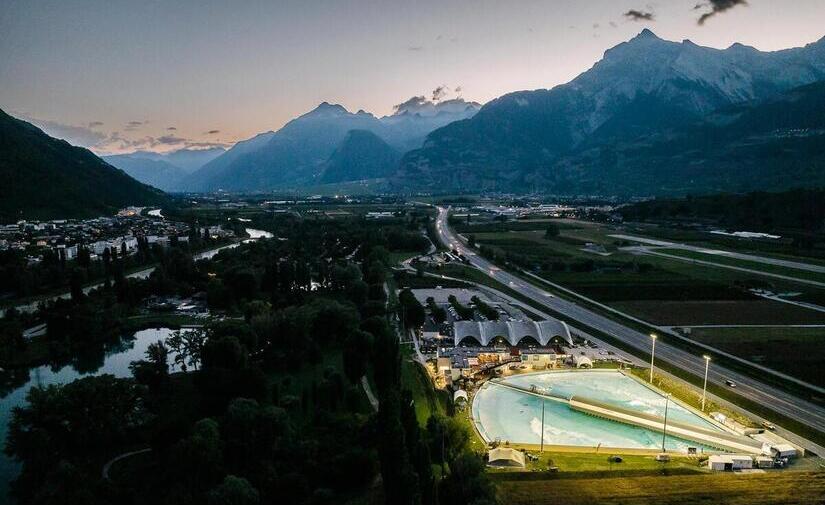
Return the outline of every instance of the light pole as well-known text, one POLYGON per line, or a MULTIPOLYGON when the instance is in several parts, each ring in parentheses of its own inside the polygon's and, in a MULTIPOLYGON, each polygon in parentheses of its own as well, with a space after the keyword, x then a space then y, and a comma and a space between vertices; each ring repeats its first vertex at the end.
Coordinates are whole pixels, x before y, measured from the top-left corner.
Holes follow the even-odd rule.
POLYGON ((542 404, 542 411, 541 432, 541 438, 540 453, 543 453, 544 437, 544 430, 545 408, 545 400, 543 396, 541 400, 542 404))
POLYGON ((666 435, 667 419, 668 411, 669 397, 672 396, 668 393, 667 395, 666 393, 666 403, 664 417, 663 431, 662 448, 662 453, 666 452, 665 443, 666 435))
POLYGON ((650 369, 650 374, 649 381, 652 385, 653 375, 654 364, 655 350, 655 342, 656 344, 657 335, 651 332, 650 336, 652 340, 651 362, 650 369))
POLYGON ((701 403, 701 409, 703 413, 705 410, 706 392, 708 375, 709 363, 712 358, 708 355, 704 355, 703 357, 705 360, 706 365, 705 368, 703 391, 701 403))

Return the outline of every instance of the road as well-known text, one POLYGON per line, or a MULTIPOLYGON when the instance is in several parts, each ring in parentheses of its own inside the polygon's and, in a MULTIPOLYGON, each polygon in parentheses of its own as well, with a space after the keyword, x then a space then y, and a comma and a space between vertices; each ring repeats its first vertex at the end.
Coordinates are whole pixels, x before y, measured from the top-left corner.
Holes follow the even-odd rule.
MULTIPOLYGON (((651 346, 651 337, 574 303, 558 297, 547 291, 514 275, 500 269, 468 248, 447 226, 447 208, 438 207, 437 232, 443 242, 465 256, 473 266, 524 296, 534 299, 539 303, 578 322, 607 334, 637 349, 648 352, 651 346)), ((711 365, 708 377, 708 382, 726 388, 725 380, 733 380, 737 383, 736 393, 750 400, 764 405, 790 418, 796 419, 820 431, 825 433, 825 409, 808 401, 793 396, 784 391, 737 372, 726 369, 718 365, 711 365)), ((656 346, 656 358, 676 366, 699 377, 704 375, 705 362, 702 356, 694 355, 660 340, 656 346)), ((816 445, 810 442, 809 447, 816 445)))

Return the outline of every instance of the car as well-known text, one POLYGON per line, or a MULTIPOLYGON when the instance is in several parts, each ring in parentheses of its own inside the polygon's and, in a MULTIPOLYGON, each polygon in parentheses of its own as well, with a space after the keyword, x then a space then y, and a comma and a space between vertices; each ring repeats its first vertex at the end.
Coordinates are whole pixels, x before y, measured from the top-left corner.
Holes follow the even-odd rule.
POLYGON ((763 421, 761 424, 762 427, 768 430, 772 431, 776 430, 776 426, 773 424, 767 421, 763 421))
POLYGON ((732 380, 728 379, 725 380, 726 385, 732 388, 734 388, 736 387, 736 383, 732 380))

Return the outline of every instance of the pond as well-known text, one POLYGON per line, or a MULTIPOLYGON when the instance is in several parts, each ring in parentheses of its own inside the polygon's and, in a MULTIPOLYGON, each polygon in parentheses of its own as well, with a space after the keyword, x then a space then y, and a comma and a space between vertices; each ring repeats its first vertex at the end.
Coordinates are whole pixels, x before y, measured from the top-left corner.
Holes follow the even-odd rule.
MULTIPOLYGON (((0 439, 4 445, 13 408, 25 404, 26 395, 30 389, 38 385, 65 384, 79 378, 96 375, 109 374, 119 377, 131 377, 129 365, 132 361, 143 359, 149 345, 159 340, 165 341, 169 337, 173 330, 166 328, 142 330, 122 339, 105 354, 102 362, 70 365, 54 370, 48 366, 35 367, 28 370, 28 378, 25 383, 10 391, 4 391, 4 395, 0 400, 0 439)), ((19 471, 19 464, 3 453, 0 453, 0 503, 4 502, 8 494, 9 484, 16 476, 19 471)), ((169 369, 175 371, 174 366, 169 369)))

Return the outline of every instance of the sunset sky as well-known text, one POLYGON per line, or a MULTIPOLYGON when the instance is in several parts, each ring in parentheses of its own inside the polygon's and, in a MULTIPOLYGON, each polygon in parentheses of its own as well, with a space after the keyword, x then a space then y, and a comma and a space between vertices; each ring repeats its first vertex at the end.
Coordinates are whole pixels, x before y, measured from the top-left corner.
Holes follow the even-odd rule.
POLYGON ((354 112, 361 108, 379 115, 390 114, 394 105, 416 95, 430 96, 434 88, 444 85, 451 89, 449 96, 484 102, 510 91, 550 87, 568 81, 594 64, 606 49, 634 36, 646 26, 666 40, 690 39, 698 44, 723 48, 737 41, 767 51, 813 43, 825 34, 825 0, 725 0, 696 5, 696 0, 532 0, 510 1, 461 0, 419 1, 249 1, 1 0, 0 5, 0 109, 33 122, 51 134, 94 149, 98 153, 127 152, 137 149, 166 150, 190 146, 227 145, 263 131, 273 130, 322 101, 338 102, 354 112), (713 12, 715 3, 718 12, 698 24, 701 15, 713 12))

